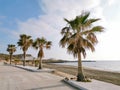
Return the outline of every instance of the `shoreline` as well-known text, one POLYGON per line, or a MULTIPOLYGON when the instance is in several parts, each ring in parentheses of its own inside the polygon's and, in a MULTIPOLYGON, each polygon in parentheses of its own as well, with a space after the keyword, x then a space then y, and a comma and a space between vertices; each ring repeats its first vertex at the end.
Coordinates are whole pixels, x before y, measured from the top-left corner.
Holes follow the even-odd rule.
MULTIPOLYGON (((108 69, 102 69, 98 68, 90 67, 83 66, 84 69, 87 69, 96 70, 108 72, 115 73, 120 73, 120 71, 115 71, 108 69)), ((68 66, 69 66, 69 65, 68 64, 68 66)), ((71 66, 71 65, 70 64, 70 66, 71 66)))
MULTIPOLYGON (((110 83, 117 85, 119 85, 120 87, 120 72, 117 72, 104 70, 94 69, 96 68, 83 67, 83 69, 85 76, 89 77, 89 78, 98 80, 110 83)), ((43 64, 43 68, 44 67, 52 69, 56 69, 58 71, 66 73, 72 75, 76 76, 77 74, 77 67, 76 66, 64 65, 52 64, 48 63, 50 64, 46 63, 48 64, 43 64)))
MULTIPOLYGON (((93 67, 85 66, 83 66, 84 69, 88 69, 97 70, 109 72, 120 73, 120 71, 114 70, 116 71, 109 69, 105 69, 93 67)), ((73 67, 77 67, 78 66, 72 65, 67 65, 61 64, 51 63, 53 64, 60 65, 73 67)))
MULTIPOLYGON (((101 66, 99 65, 97 66, 95 65, 95 63, 93 63, 93 66, 92 65, 89 65, 89 63, 88 63, 88 65, 86 63, 84 63, 84 61, 82 61, 82 65, 84 68, 91 68, 91 69, 102 70, 102 71, 117 72, 120 73, 120 68, 119 68, 119 64, 117 65, 117 67, 114 68, 110 68, 111 67, 111 65, 110 66, 108 66, 107 67, 104 65, 104 66, 101 66), (105 66, 105 67, 104 66, 105 66)), ((69 63, 68 61, 67 63, 65 62, 65 63, 58 63, 59 65, 68 65, 68 66, 70 65, 70 66, 74 66, 77 67, 77 64, 78 64, 77 62, 75 64, 72 64, 72 62, 69 63)), ((97 64, 101 64, 101 62, 103 63, 103 62, 106 62, 106 61, 91 61, 91 62, 100 62, 100 63, 97 64)), ((120 61, 115 61, 117 62, 120 63, 120 61)), ((114 61, 109 61, 109 62, 114 62, 114 61)), ((115 64, 112 64, 115 65, 115 64)), ((86 62, 86 61, 85 62, 86 62)), ((89 61, 88 61, 89 62, 89 61)), ((107 61, 108 62, 108 61, 107 61)), ((53 63, 54 64, 54 63, 53 63)), ((56 64, 56 63, 55 64, 56 64)), ((91 63, 92 64, 92 63, 91 63)))

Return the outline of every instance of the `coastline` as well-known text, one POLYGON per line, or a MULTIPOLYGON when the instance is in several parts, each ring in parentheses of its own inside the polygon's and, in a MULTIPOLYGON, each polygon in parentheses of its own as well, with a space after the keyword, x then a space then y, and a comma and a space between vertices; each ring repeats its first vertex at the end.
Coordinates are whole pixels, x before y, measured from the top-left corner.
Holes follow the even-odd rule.
MULTIPOLYGON (((84 61, 86 62, 82 61, 82 66, 86 68, 88 67, 89 68, 100 70, 106 71, 119 72, 120 74, 120 61, 104 61, 100 60, 102 61, 84 61)), ((71 62, 59 63, 57 64, 64 65, 68 65, 77 66, 78 64, 77 60, 76 62, 71 62)))
MULTIPOLYGON (((117 85, 119 85, 120 87, 120 72, 115 72, 104 70, 95 69, 93 68, 83 67, 84 72, 85 76, 89 77, 89 78, 98 80, 110 83, 117 85)), ((65 65, 51 64, 46 63, 48 64, 43 64, 44 67, 52 69, 56 69, 58 71, 66 73, 72 75, 76 76, 77 74, 77 67, 75 66, 65 65)))

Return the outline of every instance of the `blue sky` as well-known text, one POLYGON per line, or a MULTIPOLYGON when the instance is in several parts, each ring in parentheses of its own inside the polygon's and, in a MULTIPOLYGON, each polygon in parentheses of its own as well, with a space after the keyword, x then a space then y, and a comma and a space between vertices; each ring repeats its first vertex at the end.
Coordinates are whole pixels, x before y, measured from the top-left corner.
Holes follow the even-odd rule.
MULTIPOLYGON (((105 27, 105 32, 97 35, 98 37, 99 42, 96 46, 96 50, 93 54, 89 51, 87 51, 87 55, 86 59, 93 60, 120 60, 120 40, 119 42, 120 34, 119 36, 120 30, 120 26, 119 28, 120 20, 120 1, 118 0, 0 0, 0 53, 8 53, 6 50, 8 44, 14 44, 17 46, 17 42, 19 38, 19 35, 24 33, 28 35, 31 35, 33 39, 44 36, 47 40, 51 40, 53 43, 51 50, 45 50, 45 58, 50 58, 63 59, 72 60, 74 59, 72 55, 68 55, 66 49, 62 49, 59 45, 59 41, 61 38, 60 32, 61 28, 65 26, 66 24, 63 19, 63 18, 72 19, 77 15, 81 15, 80 14, 82 10, 90 11, 91 13, 91 17, 97 18, 101 18, 101 20, 97 23, 95 24, 100 25, 101 25, 105 27)), ((37 51, 32 48, 30 48, 27 53, 29 53, 36 57, 37 55, 37 51)), ((22 51, 18 46, 17 48, 17 52, 14 53, 17 54, 22 53, 22 51)))

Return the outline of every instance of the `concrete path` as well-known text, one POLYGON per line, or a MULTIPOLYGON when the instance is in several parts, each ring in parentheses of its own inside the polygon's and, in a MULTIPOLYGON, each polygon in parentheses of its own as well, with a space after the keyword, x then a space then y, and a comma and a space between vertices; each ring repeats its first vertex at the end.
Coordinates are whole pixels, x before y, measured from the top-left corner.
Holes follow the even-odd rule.
POLYGON ((64 79, 65 82, 74 87, 82 90, 120 90, 120 86, 112 84, 113 83, 109 83, 105 82, 92 79, 92 82, 79 82, 72 80, 66 80, 64 79))
POLYGON ((28 71, 18 68, 6 65, 1 64, 1 61, 0 64, 0 90, 75 90, 75 89, 61 81, 64 78, 51 74, 52 73, 42 72, 43 73, 36 72, 32 72, 28 71))

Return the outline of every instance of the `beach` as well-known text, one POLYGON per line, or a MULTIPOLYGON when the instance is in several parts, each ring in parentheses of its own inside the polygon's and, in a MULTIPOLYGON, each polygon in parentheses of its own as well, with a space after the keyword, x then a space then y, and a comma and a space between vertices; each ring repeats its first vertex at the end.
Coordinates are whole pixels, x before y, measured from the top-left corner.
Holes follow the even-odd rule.
MULTIPOLYGON (((118 72, 107 71, 94 69, 92 68, 88 68, 84 67, 83 71, 84 71, 85 76, 89 77, 89 78, 98 80, 110 83, 115 84, 120 86, 120 73, 118 72)), ((76 76, 77 74, 77 67, 68 65, 60 65, 56 64, 58 65, 54 64, 44 64, 43 66, 47 68, 56 69, 58 71, 66 73, 72 75, 76 76)))

